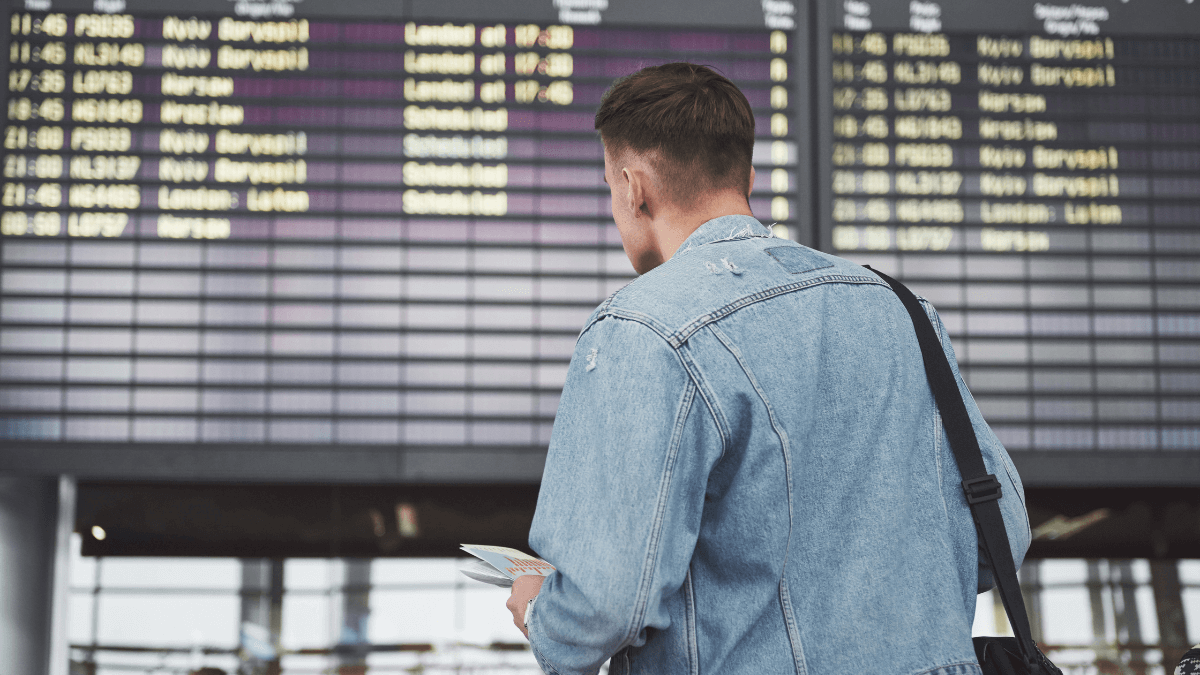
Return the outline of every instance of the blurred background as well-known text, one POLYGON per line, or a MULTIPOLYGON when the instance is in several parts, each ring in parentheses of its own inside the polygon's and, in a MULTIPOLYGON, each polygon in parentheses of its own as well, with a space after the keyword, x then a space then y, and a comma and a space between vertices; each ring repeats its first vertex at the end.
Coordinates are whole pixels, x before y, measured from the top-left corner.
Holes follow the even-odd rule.
MULTIPOLYGON (((1035 542, 1020 575, 1037 640, 1065 672, 1167 675, 1200 633, 1200 44, 1200 9, 1188 0, 1089 0, 1089 4, 999 0, 948 3, 892 0, 535 0, 10 0, 0 47, 9 55, 0 244, 0 656, 7 673, 242 673, 537 672, 537 667, 503 605, 506 594, 456 573, 461 542, 525 547, 549 435, 576 334, 597 303, 634 277, 612 222, 592 115, 611 80, 647 65, 682 60, 712 65, 742 87, 756 114, 754 213, 778 235, 895 274, 939 307, 971 390, 1022 474, 1035 542)), ((976 633, 1010 631, 990 592, 979 597, 976 633)))

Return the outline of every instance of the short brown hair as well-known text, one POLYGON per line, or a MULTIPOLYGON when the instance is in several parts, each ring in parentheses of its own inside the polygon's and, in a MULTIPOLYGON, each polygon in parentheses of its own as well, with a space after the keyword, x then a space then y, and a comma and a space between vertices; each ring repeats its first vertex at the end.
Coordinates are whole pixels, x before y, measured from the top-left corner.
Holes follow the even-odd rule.
POLYGON ((730 80, 706 66, 687 63, 670 63, 664 65, 648 67, 616 81, 604 95, 595 118, 595 125, 609 153, 615 157, 627 151, 658 154, 655 165, 670 197, 678 203, 687 204, 689 195, 701 191, 732 189, 744 192, 749 186, 754 140, 754 118, 748 100, 730 80))

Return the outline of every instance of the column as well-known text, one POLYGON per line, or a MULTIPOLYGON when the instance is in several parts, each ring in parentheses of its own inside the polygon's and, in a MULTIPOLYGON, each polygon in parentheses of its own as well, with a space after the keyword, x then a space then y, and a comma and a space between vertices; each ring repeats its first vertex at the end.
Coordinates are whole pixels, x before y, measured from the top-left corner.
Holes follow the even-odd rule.
POLYGON ((1171 673, 1189 647, 1187 627, 1182 601, 1182 591, 1178 570, 1178 560, 1150 560, 1151 584, 1154 595, 1156 611, 1158 621, 1164 671, 1171 673))
POLYGON ((58 478, 0 476, 0 581, 5 587, 0 596, 0 652, 8 672, 53 675, 66 675, 68 657, 65 633, 69 554, 67 549, 74 519, 74 481, 68 477, 58 478))
POLYGON ((369 602, 371 561, 367 559, 346 559, 344 565, 342 625, 337 646, 337 675, 361 675, 366 672, 367 658, 369 651, 368 624, 370 611, 369 602))
POLYGON ((1136 582, 1133 576, 1132 560, 1123 559, 1110 561, 1109 571, 1112 584, 1112 595, 1114 602, 1114 617, 1117 642, 1129 652, 1128 668, 1136 675, 1145 675, 1147 668, 1145 657, 1145 648, 1139 645, 1144 645, 1136 601, 1136 582))
POLYGON ((247 559, 242 561, 242 599, 239 654, 242 662, 239 672, 249 675, 278 675, 280 671, 279 645, 282 619, 283 559, 247 559))
POLYGON ((1032 639, 1038 643, 1044 642, 1041 618, 1041 611, 1040 598, 1042 588, 1040 578, 1040 560, 1026 558, 1019 572, 1019 580, 1023 597, 1027 612, 1032 639))

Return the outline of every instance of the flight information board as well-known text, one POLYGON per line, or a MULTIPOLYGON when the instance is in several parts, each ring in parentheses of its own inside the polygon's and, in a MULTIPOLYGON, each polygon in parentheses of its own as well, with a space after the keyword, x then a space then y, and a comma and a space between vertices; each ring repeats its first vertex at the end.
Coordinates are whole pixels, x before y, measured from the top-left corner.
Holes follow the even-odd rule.
POLYGON ((955 2, 840 0, 821 3, 818 74, 818 244, 823 248, 898 275, 937 305, 955 342, 964 375, 986 416, 1011 451, 1195 451, 1200 449, 1200 45, 1200 7, 1186 2, 955 2))
POLYGON ((1170 480, 1168 464, 1135 476, 1128 456, 1200 457, 1200 8, 1183 0, 1055 4, 1028 0, 937 2, 886 0, 738 0, 729 2, 334 0, 25 0, 10 4, 0 50, 8 55, 0 230, 0 468, 95 475, 384 480, 537 480, 574 338, 593 306, 633 276, 612 223, 592 115, 613 79, 654 63, 685 60, 713 65, 744 88, 756 115, 754 213, 783 236, 895 273, 939 306, 978 403, 1010 450, 1026 459, 1066 452, 1061 477, 1113 457, 1096 482, 1170 480))
MULTIPOLYGON (((646 65, 684 59, 712 65, 740 84, 756 114, 754 212, 785 237, 799 234, 793 4, 720 3, 693 19, 638 16, 639 8, 588 2, 521 3, 303 2, 155 2, 27 0, 11 6, 1 47, 8 57, 0 252, 0 432, 10 463, 104 473, 109 448, 219 448, 237 476, 239 454, 262 457, 261 448, 339 448, 390 457, 362 478, 515 478, 536 481, 575 337, 595 305, 634 276, 612 224, 593 112, 611 81, 646 65)), ((311 480, 337 474, 340 461, 334 452, 304 475, 311 480)), ((142 472, 126 456, 115 472, 142 472)))

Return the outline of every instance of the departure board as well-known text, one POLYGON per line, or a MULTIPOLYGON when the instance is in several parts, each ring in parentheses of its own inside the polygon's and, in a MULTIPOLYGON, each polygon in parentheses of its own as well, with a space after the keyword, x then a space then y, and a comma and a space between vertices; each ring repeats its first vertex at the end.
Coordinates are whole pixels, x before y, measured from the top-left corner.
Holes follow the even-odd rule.
POLYGON ((672 11, 617 2, 449 3, 345 0, 156 2, 28 0, 10 5, 2 48, 8 57, 0 252, 0 434, 8 467, 102 475, 299 478, 537 480, 575 337, 596 304, 634 277, 612 222, 594 113, 611 81, 647 65, 682 60, 712 65, 742 87, 756 115, 754 212, 781 236, 801 237, 801 156, 796 111, 796 9, 791 2, 682 3, 672 11), (267 456, 280 459, 252 470, 247 463, 267 456))
POLYGON ((940 308, 973 395, 1011 452, 1097 451, 1081 457, 1076 473, 1102 454, 1200 451, 1200 42, 1200 6, 1187 2, 955 2, 840 0, 821 3, 817 44, 817 164, 819 247, 898 275, 940 308))
POLYGON ((647 65, 680 60, 712 65, 743 87, 756 117, 754 213, 780 235, 897 274, 941 310, 969 385, 988 419, 1034 484, 1031 458, 1063 457, 1059 479, 1108 461, 1092 481, 1173 481, 1170 457, 1200 457, 1200 7, 1185 0, 1069 3, 740 0, 732 2, 333 0, 26 0, 10 3, 0 49, 8 55, 0 232, 0 469, 106 476, 323 480, 537 480, 575 337, 594 306, 633 277, 613 225, 592 116, 611 81, 647 65))

